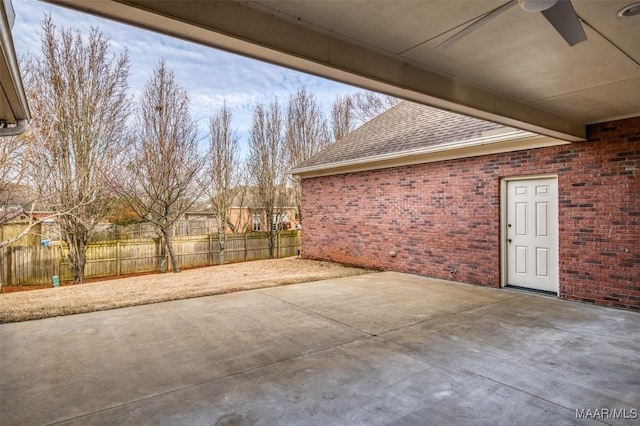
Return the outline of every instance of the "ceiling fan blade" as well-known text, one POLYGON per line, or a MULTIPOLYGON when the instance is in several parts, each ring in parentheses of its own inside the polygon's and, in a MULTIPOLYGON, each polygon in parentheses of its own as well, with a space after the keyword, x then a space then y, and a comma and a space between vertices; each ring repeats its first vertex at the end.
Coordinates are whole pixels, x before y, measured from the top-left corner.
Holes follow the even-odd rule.
POLYGON ((510 0, 510 1, 495 9, 487 13, 474 22, 452 36, 443 42, 436 46, 436 49, 445 49, 452 45, 492 20, 517 4, 517 0, 510 0))
POLYGON ((572 46, 588 39, 576 13, 570 1, 568 0, 559 0, 555 5, 548 9, 541 12, 548 21, 565 40, 570 46, 572 46))

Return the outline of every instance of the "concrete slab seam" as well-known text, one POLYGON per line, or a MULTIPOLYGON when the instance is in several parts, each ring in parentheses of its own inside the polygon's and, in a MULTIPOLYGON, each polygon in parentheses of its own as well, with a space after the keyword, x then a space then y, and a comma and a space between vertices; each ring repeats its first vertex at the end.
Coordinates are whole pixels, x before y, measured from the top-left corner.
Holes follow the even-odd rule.
POLYGON ((373 337, 378 336, 365 330, 360 329, 351 325, 340 321, 313 310, 278 297, 265 292, 260 292, 279 301, 290 305, 298 309, 311 314, 318 316, 322 318, 360 332, 364 333, 368 336, 373 337))
MULTIPOLYGON (((230 373, 208 380, 180 387, 139 398, 123 403, 117 404, 97 410, 62 419, 56 420, 45 425, 51 426, 65 423, 71 421, 76 420, 122 407, 153 399, 158 397, 185 390, 213 383, 230 378, 235 376, 239 376, 283 363, 307 357, 350 344, 359 341, 369 340, 377 337, 366 335, 337 345, 329 346, 302 354, 286 358, 266 364, 255 366, 238 371, 230 373)), ((403 346, 381 339, 376 339, 385 343, 392 343, 400 347, 404 348, 403 346)), ((419 353, 414 350, 410 351, 414 353, 419 353)))
MULTIPOLYGON (((573 414, 576 412, 575 408, 566 407, 563 405, 534 394, 500 381, 465 368, 460 367, 452 364, 445 363, 444 364, 448 366, 471 375, 482 378, 497 384, 511 389, 515 391, 532 397, 545 402, 566 410, 573 414)), ((611 425, 613 424, 605 422, 601 419, 594 419, 603 424, 611 425)))
POLYGON ((500 303, 509 301, 519 297, 518 295, 513 297, 507 298, 497 301, 489 303, 479 305, 475 306, 462 310, 453 312, 445 313, 444 314, 432 317, 399 327, 385 331, 374 336, 382 337, 386 334, 402 330, 411 327, 418 325, 425 324, 429 322, 455 316, 461 314, 470 312, 475 310, 484 308, 495 305, 500 303))

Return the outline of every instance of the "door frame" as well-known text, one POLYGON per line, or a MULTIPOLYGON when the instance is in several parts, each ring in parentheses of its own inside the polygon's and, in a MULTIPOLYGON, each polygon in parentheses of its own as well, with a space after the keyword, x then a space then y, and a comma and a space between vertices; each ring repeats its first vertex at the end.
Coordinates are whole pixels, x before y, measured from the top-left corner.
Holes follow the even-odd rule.
MULTIPOLYGON (((503 288, 507 285, 507 243, 506 239, 507 211, 507 183, 511 181, 545 179, 554 179, 559 191, 558 179, 558 175, 553 173, 546 174, 526 175, 505 177, 501 178, 500 187, 500 230, 499 234, 500 242, 500 287, 503 288)), ((560 237, 559 230, 559 216, 555 217, 556 222, 555 224, 558 229, 558 243, 556 247, 556 251, 558 258, 558 263, 560 258, 559 247, 559 241, 560 237)), ((557 297, 560 293, 560 284, 558 281, 558 286, 557 297)), ((558 264, 558 274, 560 272, 558 264)), ((558 275, 558 280, 561 278, 558 275)))

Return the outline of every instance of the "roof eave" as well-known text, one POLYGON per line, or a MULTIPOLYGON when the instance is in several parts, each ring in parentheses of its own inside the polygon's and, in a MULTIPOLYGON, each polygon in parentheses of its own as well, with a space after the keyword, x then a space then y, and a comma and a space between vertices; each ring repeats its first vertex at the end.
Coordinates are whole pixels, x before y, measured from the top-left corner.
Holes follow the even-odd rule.
POLYGON ((571 142, 519 130, 495 136, 476 138, 471 140, 454 142, 436 146, 417 149, 326 164, 295 168, 287 172, 302 178, 308 178, 340 174, 425 163, 472 157, 490 154, 540 148, 559 145, 570 144, 571 142))
POLYGON ((4 115, 0 118, 3 122, 0 128, 0 136, 13 136, 18 135, 25 131, 31 118, 30 112, 16 56, 11 33, 12 18, 13 10, 10 2, 0 2, 0 73, 4 76, 1 84, 2 92, 1 99, 4 115))

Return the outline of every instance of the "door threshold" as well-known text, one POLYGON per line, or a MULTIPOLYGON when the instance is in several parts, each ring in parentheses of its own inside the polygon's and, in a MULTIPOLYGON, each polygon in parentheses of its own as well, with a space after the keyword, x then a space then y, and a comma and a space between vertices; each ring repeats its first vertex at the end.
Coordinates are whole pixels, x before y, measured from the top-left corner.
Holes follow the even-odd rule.
POLYGON ((550 296, 556 298, 558 297, 558 293, 553 291, 549 291, 530 288, 512 285, 506 285, 504 288, 530 293, 532 293, 546 296, 550 296))

